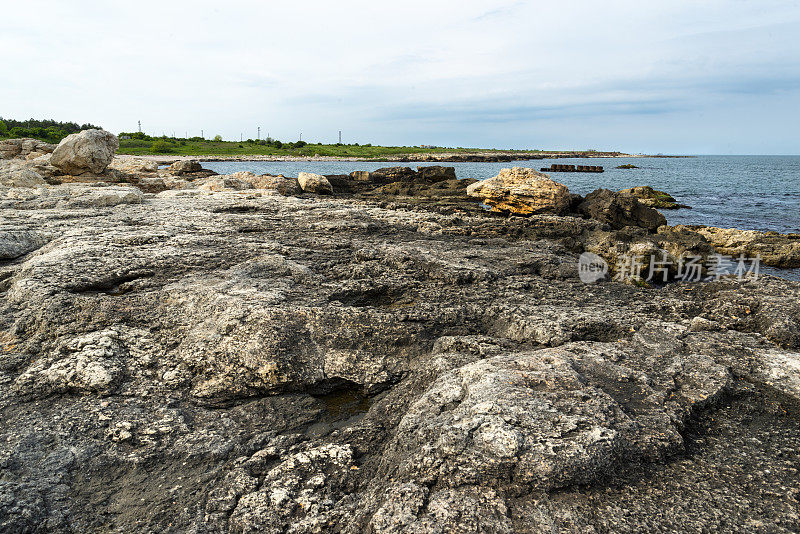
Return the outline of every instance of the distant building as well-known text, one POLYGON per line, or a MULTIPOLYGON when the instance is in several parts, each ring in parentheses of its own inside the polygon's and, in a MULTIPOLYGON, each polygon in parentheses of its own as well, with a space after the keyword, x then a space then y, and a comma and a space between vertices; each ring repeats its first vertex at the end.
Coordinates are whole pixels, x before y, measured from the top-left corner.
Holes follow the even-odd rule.
POLYGON ((122 135, 118 137, 120 138, 118 139, 123 139, 123 140, 127 139, 131 139, 131 136, 127 135, 122 135))
POLYGON ((427 149, 431 149, 438 148, 437 146, 433 145, 420 145, 420 148, 427 149))

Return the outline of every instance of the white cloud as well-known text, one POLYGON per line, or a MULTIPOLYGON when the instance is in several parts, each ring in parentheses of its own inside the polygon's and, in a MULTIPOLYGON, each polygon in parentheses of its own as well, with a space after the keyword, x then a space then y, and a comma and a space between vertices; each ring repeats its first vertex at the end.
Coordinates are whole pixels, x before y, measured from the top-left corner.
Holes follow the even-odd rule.
POLYGON ((42 117, 98 123, 114 131, 134 129, 138 119, 149 133, 199 133, 254 137, 257 126, 279 138, 294 139, 302 130, 306 139, 333 140, 339 128, 353 141, 394 144, 429 142, 452 145, 535 146, 590 146, 653 151, 692 150, 691 146, 740 151, 764 144, 763 131, 775 131, 774 152, 797 151, 782 133, 799 118, 800 9, 796 2, 768 0, 757 3, 731 0, 653 2, 566 0, 561 2, 475 1, 404 0, 388 3, 361 0, 286 2, 62 2, 38 0, 6 6, 0 25, 0 48, 6 51, 0 82, 0 115, 17 118, 42 117), (759 138, 717 127, 700 117, 746 114, 748 107, 760 110, 759 138))

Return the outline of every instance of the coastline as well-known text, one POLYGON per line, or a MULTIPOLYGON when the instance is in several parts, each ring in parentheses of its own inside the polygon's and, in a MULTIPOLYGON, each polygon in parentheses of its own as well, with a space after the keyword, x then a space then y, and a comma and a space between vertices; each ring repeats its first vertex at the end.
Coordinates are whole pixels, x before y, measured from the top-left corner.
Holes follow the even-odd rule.
POLYGON ((322 156, 313 156, 263 155, 259 154, 245 155, 194 155, 128 154, 120 153, 118 156, 144 159, 156 162, 160 164, 169 164, 179 161, 185 161, 194 160, 202 162, 228 161, 239 162, 257 161, 276 162, 290 161, 295 162, 331 162, 335 161, 348 162, 364 162, 411 163, 422 162, 431 163, 474 162, 478 163, 483 162, 526 161, 550 159, 593 158, 690 158, 696 156, 672 155, 646 155, 628 154, 617 152, 557 152, 549 153, 477 152, 475 153, 427 153, 380 157, 322 156))

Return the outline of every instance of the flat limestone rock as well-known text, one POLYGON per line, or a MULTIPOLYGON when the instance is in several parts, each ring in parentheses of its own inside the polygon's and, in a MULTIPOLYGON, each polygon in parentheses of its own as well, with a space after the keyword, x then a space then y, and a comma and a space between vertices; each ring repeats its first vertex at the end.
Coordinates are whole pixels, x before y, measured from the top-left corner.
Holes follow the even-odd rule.
MULTIPOLYGON (((0 322, 0 530, 71 532, 124 531, 293 532, 510 532, 679 530, 797 530, 797 452, 800 448, 800 284, 776 278, 668 284, 655 290, 608 281, 587 286, 578 277, 579 254, 590 248, 606 253, 709 246, 705 239, 690 230, 662 228, 657 235, 631 225, 617 231, 594 219, 544 214, 508 218, 485 210, 441 212, 430 204, 400 204, 408 183, 392 184, 401 194, 389 196, 284 195, 254 188, 265 176, 239 174, 235 179, 249 189, 200 190, 205 181, 159 175, 177 188, 149 195, 133 185, 83 184, 0 188, 0 322)), ((421 186, 465 197, 451 179, 421 186)))
POLYGON ((0 185, 12 187, 36 187, 46 185, 44 178, 29 165, 12 161, 0 161, 0 185))
POLYGON ((800 267, 800 234, 780 234, 776 232, 763 232, 751 230, 728 229, 700 226, 689 226, 688 228, 705 237, 719 253, 736 257, 743 255, 751 259, 759 255, 763 264, 781 268, 795 268, 800 267))
POLYGON ((156 173, 159 167, 157 162, 149 159, 132 157, 124 157, 116 156, 107 167, 127 174, 139 175, 140 174, 149 174, 156 173))

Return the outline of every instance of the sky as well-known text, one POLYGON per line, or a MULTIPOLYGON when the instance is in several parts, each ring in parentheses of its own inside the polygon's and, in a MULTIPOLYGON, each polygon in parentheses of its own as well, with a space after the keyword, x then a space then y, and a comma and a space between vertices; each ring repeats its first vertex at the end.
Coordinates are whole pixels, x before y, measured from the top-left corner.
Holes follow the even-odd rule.
POLYGON ((335 142, 341 129, 344 142, 390 145, 431 145, 459 147, 621 150, 632 153, 699 154, 800 154, 800 1, 758 0, 587 1, 540 2, 507 0, 281 1, 54 1, 30 0, 6 4, 0 23, 0 49, 4 51, 0 79, 0 116, 10 119, 42 118, 98 124, 113 132, 142 130, 152 135, 222 135, 224 139, 254 138, 259 134, 287 141, 335 142))

